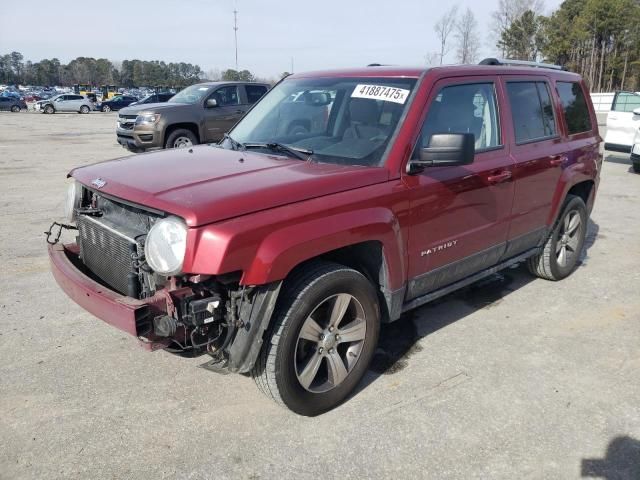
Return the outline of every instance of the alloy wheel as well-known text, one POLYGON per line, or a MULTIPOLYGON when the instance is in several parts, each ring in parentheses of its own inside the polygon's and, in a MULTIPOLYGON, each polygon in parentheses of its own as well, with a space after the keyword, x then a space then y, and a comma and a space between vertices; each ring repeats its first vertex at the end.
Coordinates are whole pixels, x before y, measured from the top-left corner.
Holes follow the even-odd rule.
POLYGON ((577 210, 571 210, 565 216, 559 230, 556 246, 556 256, 558 265, 564 267, 570 263, 578 253, 578 248, 580 241, 583 226, 582 225, 580 214, 577 210))
POLYGON ((342 293, 327 298, 318 304, 304 322, 297 339, 294 358, 294 367, 300 386, 313 393, 320 393, 328 391, 340 385, 354 368, 359 359, 363 349, 367 329, 364 309, 358 300, 350 294, 342 293))

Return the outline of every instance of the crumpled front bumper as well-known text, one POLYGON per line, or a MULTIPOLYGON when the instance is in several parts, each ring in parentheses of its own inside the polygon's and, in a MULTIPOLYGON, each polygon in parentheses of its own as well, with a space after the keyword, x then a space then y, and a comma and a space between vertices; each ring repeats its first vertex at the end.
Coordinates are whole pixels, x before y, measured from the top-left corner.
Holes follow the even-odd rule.
MULTIPOLYGON (((142 300, 133 299, 115 292, 95 281, 79 269, 78 248, 76 244, 63 244, 48 245, 48 251, 52 272, 56 281, 63 290, 73 301, 98 318, 111 325, 131 335, 138 337, 148 335, 152 320, 156 315, 166 314, 166 298, 162 292, 158 292, 155 296, 142 300)), ((166 343, 160 342, 141 342, 147 349, 154 349, 166 347, 166 343)))

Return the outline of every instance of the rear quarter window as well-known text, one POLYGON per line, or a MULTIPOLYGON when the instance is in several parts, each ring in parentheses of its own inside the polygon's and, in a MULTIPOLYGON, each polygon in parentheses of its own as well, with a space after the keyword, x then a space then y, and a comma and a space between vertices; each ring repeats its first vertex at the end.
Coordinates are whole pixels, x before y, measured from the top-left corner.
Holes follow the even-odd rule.
POLYGON ((248 103, 251 104, 255 103, 258 100, 266 93, 267 89, 265 86, 251 85, 247 85, 245 86, 247 97, 248 103))
POLYGON ((636 108, 640 108, 640 95, 632 93, 624 92, 618 92, 615 97, 613 107, 612 105, 612 110, 622 112, 633 112, 636 108))
POLYGON ((563 112, 567 126, 567 130, 569 135, 590 131, 592 130, 592 126, 586 98, 579 82, 557 82, 556 86, 562 104, 563 112))

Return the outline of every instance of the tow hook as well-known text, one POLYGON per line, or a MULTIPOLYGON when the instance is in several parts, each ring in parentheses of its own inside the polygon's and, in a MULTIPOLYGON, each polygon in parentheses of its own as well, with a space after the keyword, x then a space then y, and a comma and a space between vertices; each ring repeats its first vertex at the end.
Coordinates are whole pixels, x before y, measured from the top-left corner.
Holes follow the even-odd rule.
POLYGON ((59 223, 54 221, 49 228, 49 230, 44 232, 46 236, 46 240, 48 244, 53 245, 58 244, 61 234, 63 230, 77 230, 77 227, 72 225, 59 223), (54 228, 58 227, 57 233, 54 233, 54 228))

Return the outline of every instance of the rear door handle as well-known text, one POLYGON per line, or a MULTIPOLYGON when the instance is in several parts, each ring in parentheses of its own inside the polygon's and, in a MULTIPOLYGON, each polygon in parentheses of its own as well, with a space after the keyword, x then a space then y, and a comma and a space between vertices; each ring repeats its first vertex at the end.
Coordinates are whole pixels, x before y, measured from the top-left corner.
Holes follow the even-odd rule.
POLYGON ((567 157, 563 155, 554 155, 549 157, 550 161, 549 162, 551 166, 557 166, 561 165, 567 161, 569 161, 567 157))
POLYGON ((512 175, 512 171, 503 171, 501 172, 493 175, 489 175, 486 180, 490 183, 495 184, 507 181, 507 180, 511 179, 512 175))

